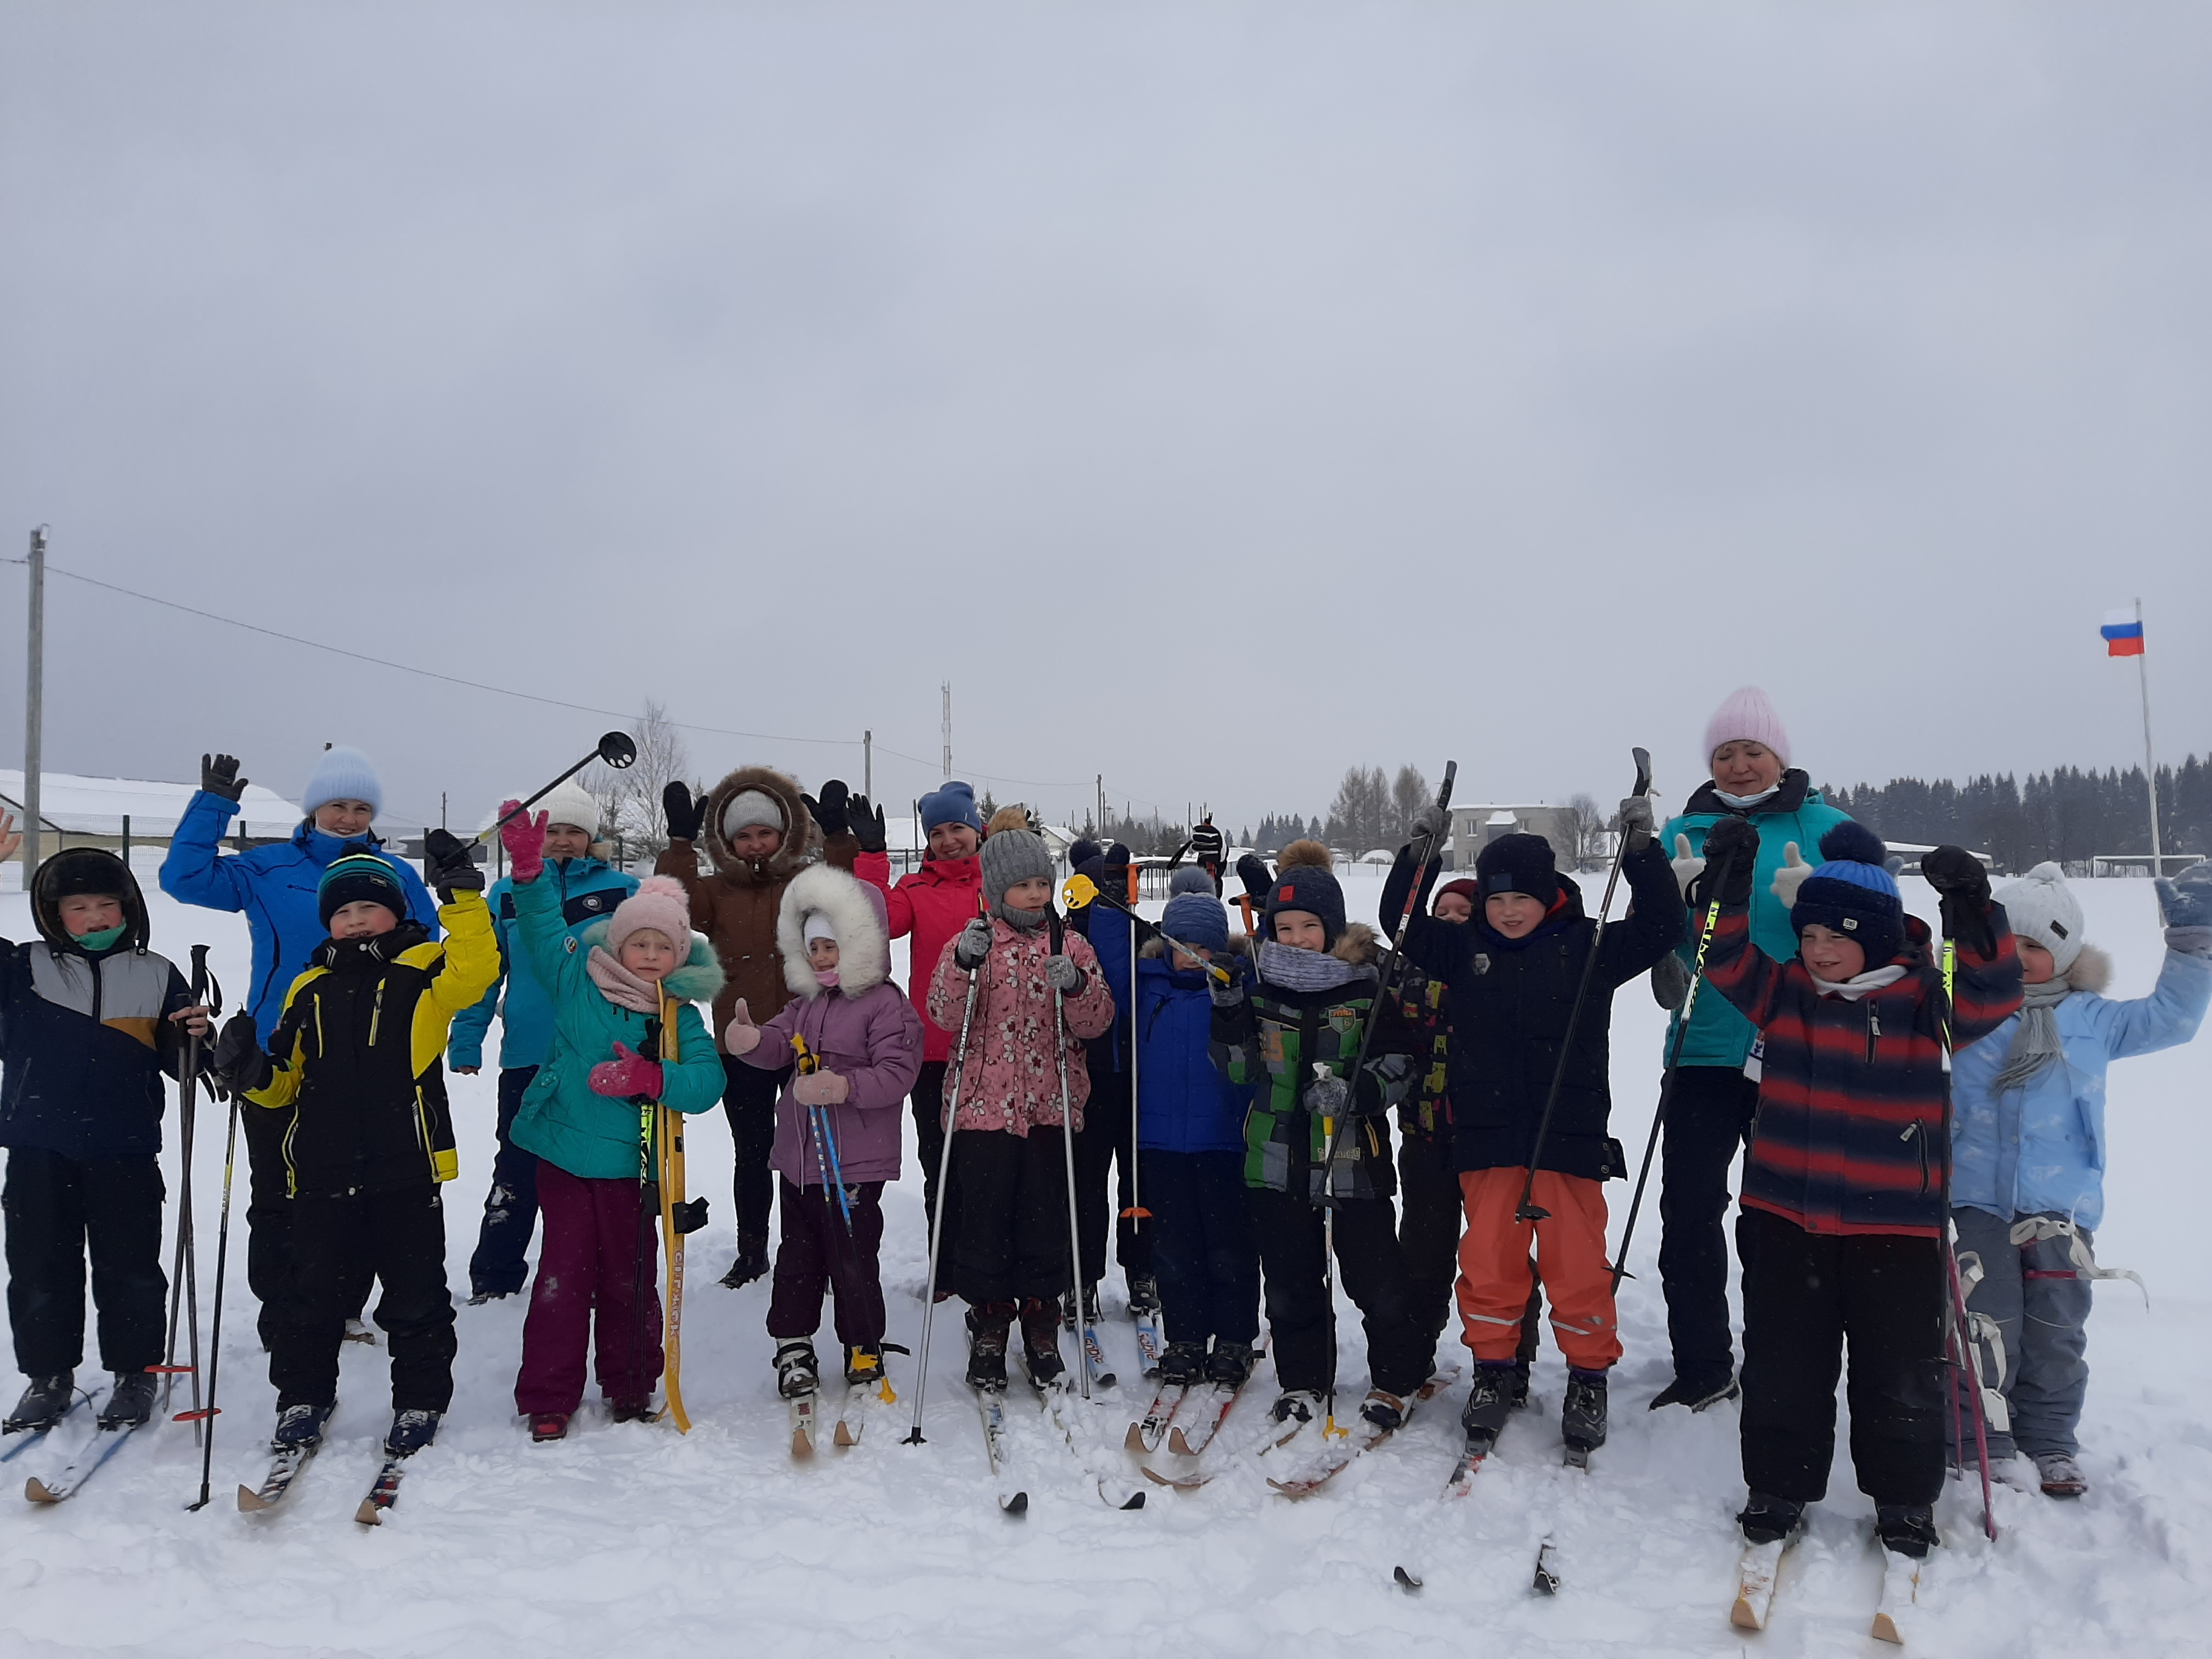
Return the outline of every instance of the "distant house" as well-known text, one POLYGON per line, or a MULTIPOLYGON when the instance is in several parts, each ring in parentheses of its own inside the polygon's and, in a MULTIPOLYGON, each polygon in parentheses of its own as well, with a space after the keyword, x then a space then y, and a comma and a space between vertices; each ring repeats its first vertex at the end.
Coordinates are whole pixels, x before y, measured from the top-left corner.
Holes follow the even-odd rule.
MULTIPOLYGON (((65 848, 166 845, 198 787, 198 784, 118 778, 97 778, 42 771, 40 796, 41 858, 65 848)), ((231 831, 250 842, 278 840, 290 835, 304 816, 298 806, 264 787, 249 783, 243 791, 240 815, 231 821, 231 831)), ((22 825, 27 818, 23 803, 24 774, 21 769, 0 769, 0 807, 22 825)))
POLYGON ((1443 867, 1453 870, 1472 870, 1481 848, 1503 835, 1518 833, 1541 835, 1550 842, 1560 868, 1573 869, 1577 857, 1574 818, 1570 808, 1544 805, 1455 805, 1451 808, 1451 835, 1443 867))

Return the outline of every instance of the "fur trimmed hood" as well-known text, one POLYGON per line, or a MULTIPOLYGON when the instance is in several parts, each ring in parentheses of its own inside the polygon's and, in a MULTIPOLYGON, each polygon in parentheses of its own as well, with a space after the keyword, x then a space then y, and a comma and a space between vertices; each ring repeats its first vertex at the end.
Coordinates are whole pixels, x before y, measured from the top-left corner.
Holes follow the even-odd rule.
MULTIPOLYGON (((690 945, 686 962, 669 974, 662 983, 668 994, 678 1000, 711 1004, 723 988, 725 975, 713 949, 706 937, 695 931, 690 933, 690 945)), ((611 917, 602 916, 591 922, 576 936, 576 948, 586 952, 592 948, 606 949, 611 917)))
POLYGON ((889 979, 890 943, 885 902, 879 889, 828 865, 814 865, 801 871, 783 890, 777 917, 777 945, 786 983, 795 995, 811 1000, 829 988, 822 985, 809 960, 803 932, 807 914, 819 910, 830 919, 839 948, 838 988, 849 997, 859 997, 889 979))
POLYGON ((798 781, 787 775, 763 766, 745 766, 732 770, 717 784, 708 797, 701 832, 710 863, 718 875, 743 885, 785 880, 820 859, 823 837, 806 806, 798 781), (740 859, 729 846, 722 830, 722 817, 732 797, 750 789, 772 798, 781 810, 786 826, 784 837, 775 852, 757 863, 740 859))
POLYGON ((2083 941, 2075 960, 2064 976, 2070 990, 2100 994, 2106 991, 2112 982, 2112 965, 2109 954, 2094 942, 2083 941))

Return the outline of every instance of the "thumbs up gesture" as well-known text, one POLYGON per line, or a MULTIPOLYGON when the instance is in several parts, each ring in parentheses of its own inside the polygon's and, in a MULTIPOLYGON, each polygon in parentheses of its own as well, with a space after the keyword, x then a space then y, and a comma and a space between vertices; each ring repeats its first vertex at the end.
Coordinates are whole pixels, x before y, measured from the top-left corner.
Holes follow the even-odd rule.
POLYGON ((1674 838, 1674 854, 1669 864, 1686 902, 1689 901, 1690 889, 1706 867, 1706 860, 1692 854, 1687 834, 1678 833, 1674 838))
POLYGON ((1785 844, 1784 865, 1777 872, 1770 890, 1785 907, 1793 908, 1800 888, 1814 872, 1814 867, 1803 861, 1798 843, 1791 842, 1785 844))
POLYGON ((749 1054, 763 1040, 760 1030, 750 1016, 746 999, 740 998, 734 1003, 732 1021, 725 1032, 724 1045, 729 1054, 740 1056, 749 1054))

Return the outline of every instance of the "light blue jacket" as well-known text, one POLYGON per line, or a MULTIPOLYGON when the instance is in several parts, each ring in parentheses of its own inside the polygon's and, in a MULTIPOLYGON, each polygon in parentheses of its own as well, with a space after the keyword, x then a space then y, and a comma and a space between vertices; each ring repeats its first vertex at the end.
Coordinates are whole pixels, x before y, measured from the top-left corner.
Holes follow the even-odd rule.
POLYGON ((1954 1069, 1953 1202, 2010 1218, 2018 1214, 2055 1212, 2092 1231, 2101 1224, 2106 1148, 2105 1132, 2106 1072, 2111 1061, 2185 1043, 2194 1036, 2212 1000, 2212 960, 2169 949, 2152 994, 2139 1000, 2116 1001, 2082 989, 2060 1001, 2054 1012, 2063 1049, 2063 1063, 2039 1073, 2025 1088, 1994 1094, 1991 1088, 2020 1024, 2019 1014, 1956 1056, 1954 1069))
MULTIPOLYGON (((541 1066, 550 1055, 554 1031, 554 1008, 516 932, 514 890, 512 878, 501 878, 487 896, 500 948, 502 973, 481 1001, 453 1018, 449 1042, 448 1063, 456 1068, 481 1066, 485 1035, 495 1012, 503 1022, 498 1062, 503 1070, 541 1066)), ((617 870, 598 858, 545 860, 544 878, 550 879, 569 933, 578 936, 591 922, 606 916, 639 886, 638 878, 617 870)))

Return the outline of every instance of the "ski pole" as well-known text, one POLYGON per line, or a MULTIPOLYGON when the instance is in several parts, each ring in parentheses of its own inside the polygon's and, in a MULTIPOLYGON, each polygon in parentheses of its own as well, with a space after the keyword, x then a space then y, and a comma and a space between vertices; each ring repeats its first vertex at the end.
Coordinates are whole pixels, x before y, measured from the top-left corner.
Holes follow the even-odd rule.
POLYGON ((911 1431, 901 1443, 918 1445, 927 1443, 922 1427, 930 1346, 945 1211, 949 1201, 949 1174, 960 1091, 964 1075, 965 1055, 984 969, 988 965, 988 956, 972 972, 951 1071, 951 1081, 942 1113, 944 1133, 940 1152, 935 1213, 931 1216, 931 1243, 923 1327, 920 1346, 915 1394, 915 1416, 911 1431))
POLYGON ((471 839, 467 846, 477 846, 511 819, 526 813, 532 805, 595 761, 617 770, 627 769, 636 759, 636 744, 629 733, 617 730, 603 733, 592 752, 585 756, 471 839))
MULTIPOLYGON (((1161 939, 1167 946, 1190 959, 1200 969, 1222 983, 1227 983, 1231 976, 1224 968, 1198 955, 1197 948, 1185 945, 1167 933, 1161 926, 1139 915, 1133 908, 1100 889, 1087 876, 1074 875, 1062 884, 1062 899, 1072 908, 1083 908, 1094 902, 1102 902, 1161 939)), ((1133 1008, 1135 956, 1132 951, 1133 1008)))
MULTIPOLYGON (((1079 1204, 1074 1159, 1073 1111, 1066 1059, 1067 1037, 1062 994, 1056 983, 1053 988, 1054 1022, 1054 1035, 1062 1115, 1063 1144, 1068 1202, 1072 1304, 1078 1329, 1079 1373, 1083 1399, 1091 1399, 1091 1358, 1088 1341, 1083 1334, 1082 1266, 1079 1241, 1079 1204)), ((1049 915, 1052 952, 1060 955, 1064 945, 1060 917, 1049 915)))
MULTIPOLYGON (((816 1153, 817 1170, 824 1183, 823 1200, 826 1206, 830 1200, 830 1188, 834 1185, 846 1232, 850 1238, 853 1229, 850 1205, 839 1175, 833 1182, 832 1173, 836 1163, 833 1148, 824 1145, 828 1132, 826 1107, 811 1106, 806 1108, 811 1136, 816 1153)), ((795 1075, 814 1075, 821 1070, 820 1059, 811 1052, 803 1036, 795 1032, 789 1041, 795 1052, 795 1075)))
POLYGON ((205 1406, 195 1408, 195 1424, 204 1423, 202 1480, 198 1499, 187 1506, 190 1512, 202 1510, 210 1503, 215 1418, 221 1409, 216 1403, 221 1348, 221 1338, 227 1270, 227 1246, 240 1109, 240 1100, 234 1092, 229 1103, 222 1194, 219 1219, 218 1248, 209 1352, 208 1386, 205 1406))
POLYGON ((1612 1290, 1617 1294, 1621 1279, 1631 1276, 1625 1265, 1668 1109, 1680 1068, 1680 1057, 1698 994, 1704 981, 1706 960, 1721 906, 1721 895, 1733 872, 1733 858, 1706 872, 1708 901, 1693 959, 1692 978, 1679 1012, 1653 1121, 1612 1273, 1612 1290))
MULTIPOLYGON (((1552 1218, 1551 1212, 1533 1202, 1533 1183, 1571 1054, 1575 1031, 1599 957, 1610 905, 1615 893, 1626 854, 1628 833, 1625 827, 1620 835, 1560 1044, 1560 1049, 1540 1118, 1524 1179, 1523 1191, 1515 1219, 1532 1223, 1552 1218)), ((1648 751, 1639 747, 1632 750, 1636 766, 1636 784, 1632 795, 1647 795, 1650 787, 1650 762, 1648 751)))
MULTIPOLYGON (((203 1039, 196 1034, 189 1038, 184 1055, 179 1097, 179 1141, 181 1171, 175 1263, 171 1279, 171 1303, 163 1363, 160 1369, 164 1374, 162 1410, 168 1411, 173 1403, 174 1376, 181 1370, 190 1375, 193 1413, 201 1406, 199 1322, 198 1309, 192 1182, 198 1091, 203 1039), (189 1328, 189 1363, 181 1368, 176 1363, 180 1310, 189 1328)), ((191 947, 191 999, 193 1006, 207 1006, 209 975, 205 962, 210 946, 197 945, 191 947)), ((204 1435, 200 1418, 191 1415, 196 1445, 204 1435)), ((220 1014, 221 993, 218 986, 210 1014, 220 1014)))
POLYGON ((1131 1100, 1127 1162, 1130 1191, 1130 1205, 1120 1218, 1131 1220, 1133 1237, 1140 1234, 1142 1220, 1151 1216, 1141 1204, 1139 1137, 1139 978, 1138 965, 1139 936, 1133 915, 1129 920, 1127 953, 1129 976, 1128 1026, 1130 1036, 1130 1086, 1131 1100))
POLYGON ((1952 1370, 1951 1387, 1954 1413, 1961 1371, 1971 1386, 1968 1391, 1984 1504, 1984 1530, 1992 1542, 1997 1538, 1989 1460, 1987 1420, 1978 1349, 1968 1340, 1971 1329, 1953 1237, 1952 1170, 1954 1130, 1953 1062, 1954 989, 1956 969, 1956 939, 1947 927, 1942 944, 1939 1033, 1942 1048, 1942 1165, 1939 1246, 1945 1281, 1944 1324, 1948 1328, 1946 1358, 1952 1370))

